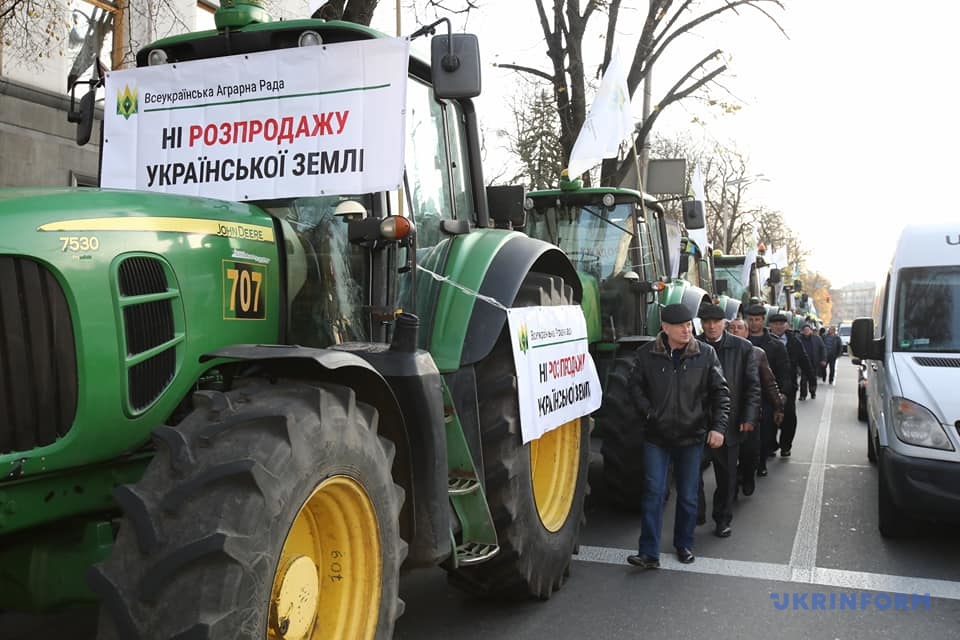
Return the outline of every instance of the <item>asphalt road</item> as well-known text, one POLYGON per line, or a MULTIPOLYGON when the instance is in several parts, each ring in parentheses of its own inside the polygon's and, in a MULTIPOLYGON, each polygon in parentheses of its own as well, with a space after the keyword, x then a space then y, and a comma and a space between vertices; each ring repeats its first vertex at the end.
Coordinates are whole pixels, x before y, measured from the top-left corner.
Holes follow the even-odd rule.
MULTIPOLYGON (((590 508, 569 581, 549 601, 512 603, 474 599, 448 586, 442 570, 419 570, 403 576, 400 587, 407 608, 398 625, 397 636, 403 640, 478 639, 543 640, 694 638, 777 638, 952 638, 960 635, 960 528, 934 524, 925 525, 915 539, 886 540, 877 532, 877 470, 867 462, 865 424, 856 421, 856 372, 845 357, 839 365, 837 386, 821 386, 817 399, 799 403, 799 427, 792 458, 770 460, 768 477, 759 479, 756 493, 736 504, 732 538, 715 539, 710 524, 698 528, 695 547, 698 559, 691 565, 680 565, 675 559, 668 534, 664 536, 660 570, 643 572, 627 565, 624 558, 635 550, 639 526, 636 516, 614 512, 597 503, 590 508)), ((0 639, 92 639, 95 613, 88 609, 51 616, 0 616, 0 639)), ((667 508, 664 531, 672 531, 672 500, 667 508)), ((713 491, 712 472, 705 473, 707 496, 713 491)))
MULTIPOLYGON (((767 478, 759 478, 755 495, 739 499, 734 511, 733 536, 724 540, 712 536, 712 522, 698 528, 695 545, 697 559, 691 566, 677 563, 671 545, 673 501, 667 505, 660 570, 643 572, 624 563, 627 555, 636 551, 639 519, 595 504, 588 512, 581 547, 566 585, 547 602, 506 603, 477 601, 447 586, 442 571, 411 572, 400 584, 408 608, 398 627, 403 640, 454 638, 462 640, 500 638, 527 640, 706 638, 713 640, 741 638, 957 638, 960 628, 960 528, 936 524, 923 525, 915 539, 884 540, 877 529, 877 470, 866 459, 866 425, 856 419, 856 372, 845 356, 839 364, 836 386, 821 385, 816 399, 798 403, 799 426, 792 457, 771 459, 767 478)), ((712 470, 705 474, 707 496, 713 492, 712 470)))

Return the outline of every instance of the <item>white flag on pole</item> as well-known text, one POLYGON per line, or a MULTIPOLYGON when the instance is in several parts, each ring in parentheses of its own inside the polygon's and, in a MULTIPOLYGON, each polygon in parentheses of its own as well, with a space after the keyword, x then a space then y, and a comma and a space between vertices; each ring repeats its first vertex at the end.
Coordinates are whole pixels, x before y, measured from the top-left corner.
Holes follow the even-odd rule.
POLYGON ((626 71, 621 62, 619 52, 614 52, 601 81, 600 87, 572 150, 568 164, 568 174, 571 179, 575 179, 606 158, 616 157, 623 140, 632 134, 634 125, 630 109, 630 96, 628 88, 626 71))

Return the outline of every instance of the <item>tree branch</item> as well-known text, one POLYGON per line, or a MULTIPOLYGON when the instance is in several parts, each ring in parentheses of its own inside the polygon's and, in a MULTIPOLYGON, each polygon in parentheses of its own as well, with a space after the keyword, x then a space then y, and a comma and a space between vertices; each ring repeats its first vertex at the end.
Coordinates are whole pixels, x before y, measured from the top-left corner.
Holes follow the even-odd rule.
POLYGON ((500 68, 511 69, 519 72, 526 73, 539 77, 553 84, 555 79, 551 74, 534 68, 508 63, 498 63, 493 66, 500 68))

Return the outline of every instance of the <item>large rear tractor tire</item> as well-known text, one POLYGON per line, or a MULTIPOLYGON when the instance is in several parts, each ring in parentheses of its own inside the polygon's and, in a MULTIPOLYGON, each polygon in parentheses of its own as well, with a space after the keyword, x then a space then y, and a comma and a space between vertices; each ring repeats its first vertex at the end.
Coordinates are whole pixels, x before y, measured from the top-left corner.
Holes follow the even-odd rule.
POLYGON ((90 582, 102 601, 98 639, 201 640, 386 640, 392 637, 395 621, 404 607, 398 596, 399 569, 408 547, 399 537, 398 518, 404 491, 391 480, 394 445, 376 434, 378 415, 374 408, 356 401, 353 390, 337 385, 256 382, 228 393, 202 392, 195 395, 197 407, 177 428, 161 427, 155 431, 158 451, 139 484, 121 487, 115 495, 125 512, 111 557, 90 571, 90 582))
POLYGON ((629 377, 634 361, 633 355, 617 358, 608 375, 602 405, 596 416, 597 425, 602 427, 603 435, 601 449, 603 460, 604 498, 611 506, 628 511, 639 511, 644 489, 643 448, 644 434, 643 425, 633 402, 633 393, 629 383, 629 377))
MULTIPOLYGON (((585 417, 566 423, 524 446, 521 435, 516 374, 509 331, 506 327, 494 350, 477 368, 479 410, 482 433, 486 494, 495 525, 500 549, 498 554, 484 563, 456 568, 449 575, 451 583, 471 593, 515 599, 535 598, 547 599, 562 585, 569 573, 571 558, 578 542, 586 493, 589 458, 589 419, 585 417)), ((556 305, 574 304, 571 289, 558 277, 531 272, 524 281, 515 306, 556 305)))

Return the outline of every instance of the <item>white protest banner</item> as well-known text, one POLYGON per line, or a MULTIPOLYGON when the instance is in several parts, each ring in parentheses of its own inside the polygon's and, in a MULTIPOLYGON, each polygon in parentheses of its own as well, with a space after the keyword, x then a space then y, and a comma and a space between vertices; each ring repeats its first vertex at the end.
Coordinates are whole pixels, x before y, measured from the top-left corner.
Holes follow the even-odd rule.
POLYGON ((387 38, 288 49, 116 71, 107 73, 102 175, 103 187, 145 190, 237 200, 323 195, 358 194, 399 188, 402 183, 406 92, 409 46, 407 40, 387 38))
POLYGON ((601 404, 602 394, 596 369, 588 348, 586 323, 580 306, 566 305, 512 308, 508 310, 508 321, 512 338, 514 361, 518 378, 518 390, 522 438, 524 443, 537 439, 548 431, 595 411, 601 404))

